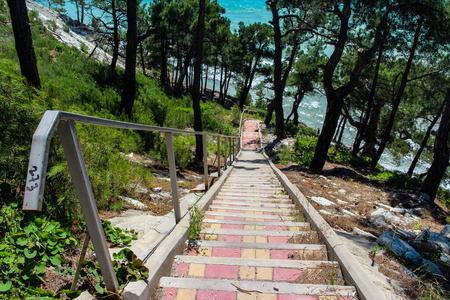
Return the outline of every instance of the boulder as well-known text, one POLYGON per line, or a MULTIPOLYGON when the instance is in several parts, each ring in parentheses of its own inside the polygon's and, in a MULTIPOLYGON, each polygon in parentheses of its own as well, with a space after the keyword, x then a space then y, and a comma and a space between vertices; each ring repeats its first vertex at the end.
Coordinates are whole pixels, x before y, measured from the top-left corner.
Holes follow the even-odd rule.
POLYGON ((389 224, 386 220, 385 216, 384 215, 380 215, 376 217, 370 216, 367 217, 367 220, 373 227, 378 228, 385 228, 389 226, 389 224))
POLYGON ((395 235, 390 231, 386 231, 376 240, 377 244, 389 247, 392 252, 398 256, 406 259, 411 261, 415 263, 421 263, 422 259, 421 255, 412 247, 407 243, 395 235))
POLYGON ((377 239, 376 243, 380 245, 386 246, 396 255, 410 261, 415 264, 422 266, 422 270, 423 270, 432 275, 437 276, 442 276, 442 273, 437 265, 427 259, 423 259, 421 255, 413 248, 407 243, 395 235, 390 231, 386 231, 377 239))
POLYGON ((450 239, 450 225, 445 225, 443 229, 442 229, 440 233, 448 239, 450 239))
POLYGON ((437 250, 440 250, 446 253, 446 254, 450 254, 450 242, 448 238, 447 238, 443 235, 439 233, 433 232, 427 229, 424 229, 418 236, 416 240, 417 242, 425 244, 430 246, 437 250))

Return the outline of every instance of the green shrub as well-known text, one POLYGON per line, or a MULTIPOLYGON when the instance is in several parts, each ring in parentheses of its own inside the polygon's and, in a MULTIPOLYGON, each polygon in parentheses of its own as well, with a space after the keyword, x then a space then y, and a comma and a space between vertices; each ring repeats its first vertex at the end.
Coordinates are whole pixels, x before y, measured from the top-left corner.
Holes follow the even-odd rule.
POLYGON ((205 212, 204 212, 196 205, 195 205, 190 209, 189 213, 190 219, 190 223, 188 232, 188 236, 189 240, 196 240, 200 239, 200 233, 203 227, 202 223, 205 216, 205 212))
POLYGON ((382 181, 386 182, 387 185, 394 188, 403 189, 416 189, 422 187, 423 181, 418 178, 414 177, 410 178, 405 174, 398 172, 394 172, 386 171, 373 175, 369 175, 371 178, 382 181))
POLYGON ((287 146, 283 146, 279 154, 279 158, 282 164, 285 164, 292 160, 292 153, 293 155, 291 148, 287 146))
POLYGON ((446 190, 441 187, 439 187, 437 193, 437 197, 440 202, 448 208, 450 208, 450 191, 446 190))
POLYGON ((285 126, 285 128, 287 135, 291 136, 295 136, 300 131, 299 126, 295 126, 293 122, 288 122, 285 126))
POLYGON ((318 138, 314 136, 299 134, 298 136, 297 134, 297 139, 294 145, 295 155, 295 162, 301 165, 309 165, 313 159, 315 150, 317 143, 318 138))

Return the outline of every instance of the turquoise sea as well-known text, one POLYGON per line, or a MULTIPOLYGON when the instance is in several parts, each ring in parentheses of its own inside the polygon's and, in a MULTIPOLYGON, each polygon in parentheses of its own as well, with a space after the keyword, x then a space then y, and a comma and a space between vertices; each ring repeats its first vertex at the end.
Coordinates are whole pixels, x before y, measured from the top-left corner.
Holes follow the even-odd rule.
MULTIPOLYGON (((217 0, 220 5, 226 9, 226 15, 231 21, 231 27, 232 31, 238 28, 238 23, 242 21, 247 25, 256 22, 268 23, 271 19, 271 15, 267 8, 264 0, 217 0)), ((326 100, 324 95, 319 92, 313 95, 306 96, 299 108, 299 115, 300 121, 315 129, 321 129, 326 110, 326 100)), ((412 159, 412 156, 406 157, 402 160, 400 166, 395 163, 388 151, 385 151, 380 161, 381 165, 388 169, 394 169, 406 172, 412 159)), ((347 125, 344 132, 343 143, 351 145, 354 139, 356 132, 354 128, 347 125)), ((283 106, 285 117, 291 112, 293 99, 285 98, 283 106)), ((76 19, 76 11, 74 5, 66 1, 65 9, 70 17, 76 19)), ((230 96, 235 93, 234 85, 232 81, 229 91, 230 96)), ((212 76, 210 71, 208 87, 212 89, 212 76)), ((417 172, 423 172, 426 166, 417 167, 417 172)), ((260 82, 262 78, 255 78, 254 87, 260 82)), ((142 3, 152 2, 152 0, 143 0, 142 3)), ((251 96, 255 99, 255 91, 253 91, 251 96)), ((270 92, 267 96, 270 98, 270 92)), ((271 63, 269 60, 267 63, 271 63)), ((36 1, 42 3, 41 1, 36 1)))

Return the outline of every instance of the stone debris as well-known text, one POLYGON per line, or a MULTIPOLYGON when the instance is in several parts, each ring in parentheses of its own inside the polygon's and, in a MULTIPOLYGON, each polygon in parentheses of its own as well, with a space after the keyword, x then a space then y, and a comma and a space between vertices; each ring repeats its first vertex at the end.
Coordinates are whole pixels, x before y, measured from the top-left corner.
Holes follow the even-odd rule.
POLYGON ((325 215, 331 215, 331 213, 326 210, 322 210, 324 209, 320 210, 319 209, 319 213, 325 215))
POLYGON ((440 233, 448 239, 450 239, 450 225, 445 225, 443 229, 442 229, 440 233))
POLYGON ((83 291, 79 296, 74 299, 76 300, 94 300, 95 298, 87 291, 83 291))
POLYGON ((401 219, 397 216, 393 214, 385 209, 381 208, 379 208, 377 209, 371 213, 371 216, 378 216, 382 215, 386 218, 385 219, 396 223, 400 223, 401 221, 401 219))
POLYGON ((313 196, 312 198, 311 196, 311 200, 323 206, 330 206, 335 205, 335 203, 325 198, 321 197, 317 197, 313 196))
POLYGON ((378 238, 374 235, 368 232, 362 230, 356 227, 353 227, 352 232, 360 236, 374 239, 376 239, 378 238))
POLYGON ((138 200, 123 196, 117 196, 121 199, 128 203, 133 205, 137 208, 141 209, 145 209, 148 207, 145 204, 139 201, 138 200))
POLYGON ((384 215, 381 215, 376 217, 370 216, 369 216, 366 218, 367 220, 373 227, 378 228, 385 228, 389 226, 390 225, 387 221, 384 215))
POLYGON ((423 267, 423 270, 433 275, 441 277, 442 273, 437 265, 432 262, 428 260, 423 258, 414 248, 394 234, 392 231, 386 231, 377 239, 376 243, 380 245, 389 247, 390 250, 396 255, 423 267))
POLYGON ((427 229, 424 229, 419 235, 416 239, 416 242, 425 244, 429 247, 433 247, 434 249, 438 251, 442 251, 445 253, 450 255, 450 243, 449 239, 439 233, 433 232, 427 229))

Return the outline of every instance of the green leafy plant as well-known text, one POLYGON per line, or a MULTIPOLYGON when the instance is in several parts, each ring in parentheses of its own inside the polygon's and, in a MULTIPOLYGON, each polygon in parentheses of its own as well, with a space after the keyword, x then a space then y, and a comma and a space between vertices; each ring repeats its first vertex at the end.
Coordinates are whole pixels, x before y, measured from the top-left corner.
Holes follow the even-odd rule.
POLYGON ((126 230, 128 229, 122 230, 121 228, 117 227, 113 227, 111 226, 111 222, 107 220, 102 220, 102 224, 105 231, 105 233, 107 241, 111 242, 113 246, 117 246, 128 245, 130 244, 132 240, 136 240, 137 239, 137 235, 134 230, 126 230))
POLYGON ((188 235, 189 240, 195 240, 200 239, 200 233, 203 227, 202 224, 205 214, 197 205, 193 205, 189 213, 190 218, 190 222, 189 226, 188 235))
MULTIPOLYGON (((69 228, 63 228, 59 222, 42 218, 35 218, 34 222, 29 222, 26 227, 20 230, 15 229, 14 232, 8 233, 0 243, 0 292, 4 293, 8 298, 23 297, 31 293, 34 294, 45 295, 48 293, 36 288, 44 281, 44 277, 47 265, 53 265, 55 268, 61 266, 64 262, 61 254, 70 247, 77 244, 77 240, 73 235, 69 228)), ((1 210, 6 211, 4 207, 1 210)))
MULTIPOLYGON (((144 266, 143 262, 128 248, 124 248, 119 252, 112 255, 114 259, 112 263, 119 285, 119 289, 123 289, 125 285, 132 281, 136 281, 148 278, 148 268, 144 266)), ((108 292, 106 289, 100 269, 99 264, 92 261, 85 260, 83 263, 83 267, 80 273, 80 278, 91 278, 87 280, 92 283, 96 293, 95 296, 98 299, 108 296, 108 292)), ((67 290, 62 290, 70 299, 78 296, 78 292, 75 292, 67 290)))
POLYGON ((378 245, 375 245, 373 249, 373 251, 372 249, 369 253, 369 257, 371 258, 372 262, 371 266, 374 267, 375 263, 375 257, 379 249, 378 250, 378 245))

